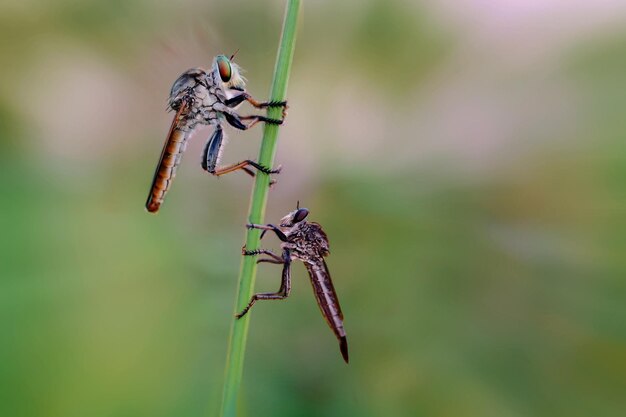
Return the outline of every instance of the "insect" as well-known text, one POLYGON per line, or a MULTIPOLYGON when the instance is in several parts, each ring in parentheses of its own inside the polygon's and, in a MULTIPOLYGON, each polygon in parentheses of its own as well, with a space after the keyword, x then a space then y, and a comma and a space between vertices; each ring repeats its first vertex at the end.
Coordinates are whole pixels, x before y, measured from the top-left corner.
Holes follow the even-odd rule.
POLYGON ((343 316, 327 265, 324 259, 329 253, 329 242, 326 234, 318 223, 305 221, 310 211, 305 208, 299 208, 299 203, 297 209, 289 213, 281 219, 279 226, 271 224, 264 225, 248 224, 247 228, 263 230, 261 239, 267 231, 273 231, 281 241, 282 257, 269 250, 261 249, 249 251, 243 246, 242 254, 248 256, 265 255, 269 257, 257 260, 257 263, 265 262, 283 265, 282 277, 280 289, 274 293, 258 293, 253 295, 249 303, 236 317, 242 318, 258 300, 280 300, 288 297, 291 289, 291 262, 296 259, 301 260, 306 266, 313 288, 317 302, 326 321, 338 339, 341 353, 345 362, 349 363, 347 339, 343 324, 343 316))
POLYGON ((212 125, 214 130, 205 146, 201 165, 204 170, 213 175, 218 176, 238 170, 242 170, 252 176, 256 175, 250 166, 268 175, 280 172, 280 167, 274 170, 263 166, 252 160, 246 160, 223 167, 218 167, 225 139, 222 125, 224 120, 237 129, 246 130, 261 122, 279 125, 283 123, 287 106, 286 102, 282 101, 259 102, 245 91, 245 80, 240 74, 241 68, 233 62, 234 55, 229 58, 224 55, 219 55, 214 58, 210 71, 200 68, 186 70, 173 84, 168 101, 168 108, 176 111, 156 169, 146 205, 148 212, 157 212, 171 184, 191 133, 199 125, 212 125), (283 107, 283 118, 273 119, 260 115, 240 116, 235 109, 245 101, 249 102, 254 108, 283 107))

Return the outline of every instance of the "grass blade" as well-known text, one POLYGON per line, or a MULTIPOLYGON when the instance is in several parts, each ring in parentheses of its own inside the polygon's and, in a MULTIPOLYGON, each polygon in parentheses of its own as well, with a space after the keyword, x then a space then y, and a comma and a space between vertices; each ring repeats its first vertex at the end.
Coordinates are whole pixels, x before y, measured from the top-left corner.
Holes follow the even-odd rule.
MULTIPOLYGON (((241 319, 233 319, 230 336, 226 365, 223 399, 221 413, 221 417, 234 417, 236 413, 236 406, 241 383, 246 342, 251 314, 248 314, 241 319)), ((270 95, 270 101, 283 101, 286 97, 286 91, 295 45, 297 22, 301 0, 288 0, 270 95)), ((247 304, 253 293, 257 266, 255 262, 256 257, 242 257, 242 262, 238 284, 235 312, 241 311, 247 304)), ((265 210, 268 196, 270 176, 258 172, 253 189, 249 210, 248 223, 264 223, 265 210)), ((276 150, 279 126, 265 124, 258 163, 268 167, 273 167, 276 150)), ((258 249, 260 242, 260 230, 247 230, 246 247, 250 250, 258 249)), ((281 118, 281 108, 271 108, 268 112, 268 118, 281 118)))

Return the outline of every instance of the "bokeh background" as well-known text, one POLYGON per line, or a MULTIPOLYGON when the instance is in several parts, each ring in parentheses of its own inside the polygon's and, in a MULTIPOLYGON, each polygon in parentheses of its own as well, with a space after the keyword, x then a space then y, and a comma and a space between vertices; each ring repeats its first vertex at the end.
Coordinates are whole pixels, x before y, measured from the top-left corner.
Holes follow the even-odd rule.
MULTIPOLYGON (((295 264, 293 295, 286 301, 261 303, 254 309, 246 358, 241 416, 621 416, 626 410, 626 2, 606 0, 551 0, 305 1, 289 90, 290 112, 280 138, 277 160, 285 168, 270 196, 266 220, 276 221, 300 201, 329 232, 332 253, 328 260, 345 313, 351 353, 350 366, 342 362, 335 339, 318 312, 303 266, 295 264)), ((212 179, 200 169, 200 152, 210 131, 202 129, 192 140, 161 213, 153 217, 142 208, 171 117, 164 109, 172 81, 186 68, 209 65, 214 54, 238 51, 237 62, 245 68, 251 93, 263 99, 268 93, 283 13, 284 1, 151 1, 5 0, 0 6, 0 324, 0 415, 9 417, 212 416, 218 411, 251 182, 243 173, 212 179)), ((257 157, 261 129, 241 133, 231 130, 223 162, 257 157)), ((260 268, 257 290, 278 288, 279 267, 260 268)))

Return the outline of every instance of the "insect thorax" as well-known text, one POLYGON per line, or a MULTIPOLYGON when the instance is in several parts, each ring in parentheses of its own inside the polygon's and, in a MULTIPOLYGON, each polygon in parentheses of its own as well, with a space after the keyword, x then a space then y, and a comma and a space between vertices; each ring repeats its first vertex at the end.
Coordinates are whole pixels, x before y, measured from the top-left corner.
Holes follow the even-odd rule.
POLYGON ((220 83, 215 80, 215 76, 213 72, 206 72, 200 69, 193 69, 184 73, 177 79, 172 88, 168 102, 170 107, 176 111, 185 103, 188 107, 182 115, 178 128, 182 130, 190 130, 199 124, 217 124, 221 115, 213 108, 216 103, 224 103, 226 98, 220 83))
POLYGON ((288 237, 288 242, 284 245, 291 250, 293 256, 304 261, 317 259, 329 255, 329 245, 327 237, 319 224, 315 223, 302 222, 292 229, 288 237))

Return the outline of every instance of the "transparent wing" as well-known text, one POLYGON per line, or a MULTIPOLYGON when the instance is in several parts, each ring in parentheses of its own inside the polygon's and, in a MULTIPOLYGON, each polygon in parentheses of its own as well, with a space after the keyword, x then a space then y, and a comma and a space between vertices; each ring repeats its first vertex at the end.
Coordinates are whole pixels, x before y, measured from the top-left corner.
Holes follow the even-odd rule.
POLYGON ((317 262, 313 263, 305 262, 310 278, 318 305, 327 323, 335 334, 340 344, 340 350, 345 361, 348 362, 348 351, 346 334, 343 325, 343 315, 331 278, 327 265, 322 257, 317 262))

